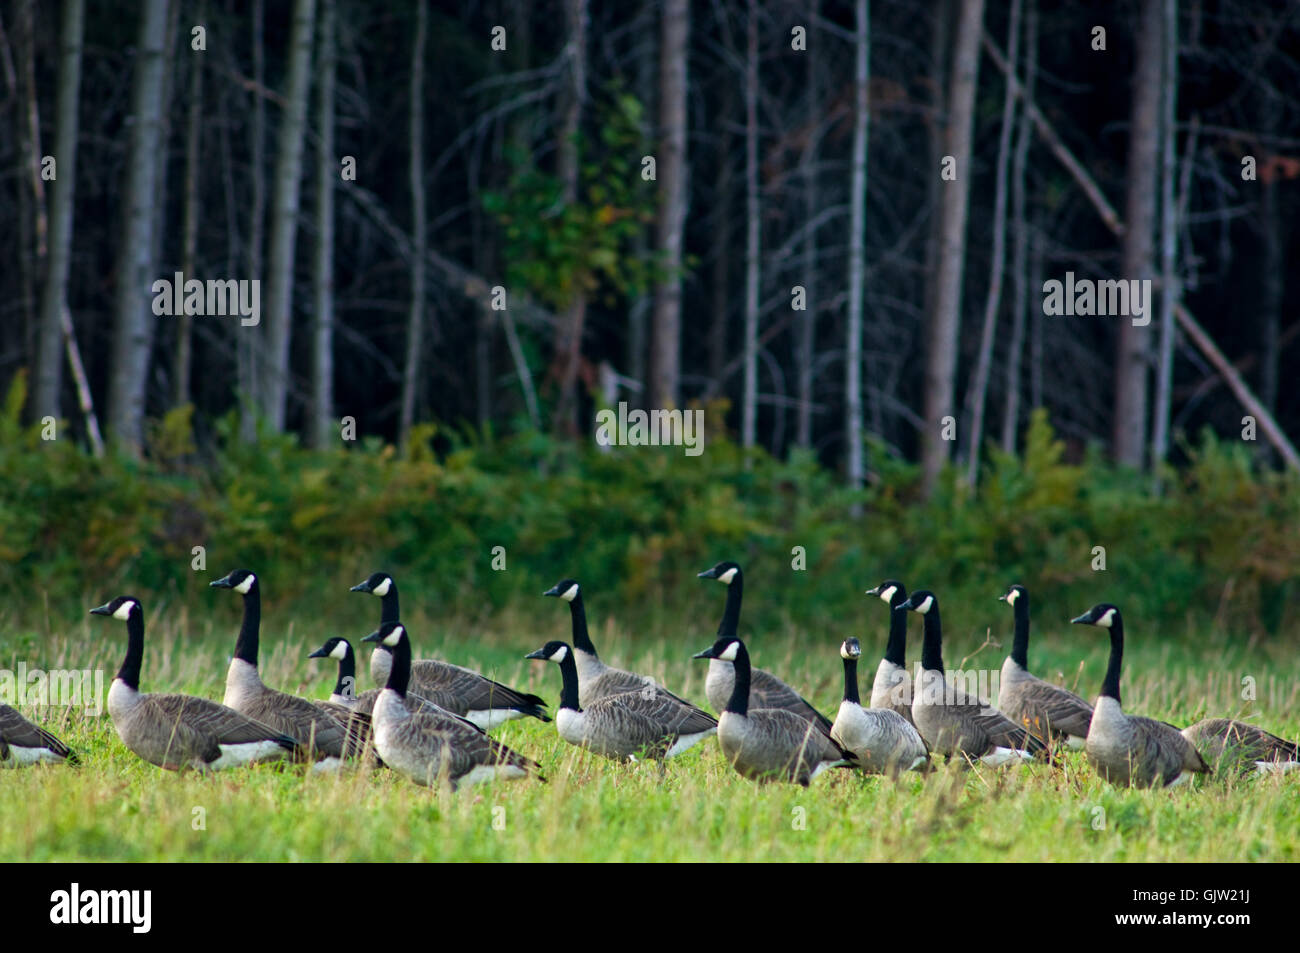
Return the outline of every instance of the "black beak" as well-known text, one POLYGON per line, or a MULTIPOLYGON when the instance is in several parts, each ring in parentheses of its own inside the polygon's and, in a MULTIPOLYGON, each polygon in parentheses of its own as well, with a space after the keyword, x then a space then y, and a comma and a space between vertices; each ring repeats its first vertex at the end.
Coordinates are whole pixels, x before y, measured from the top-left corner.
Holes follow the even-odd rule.
POLYGON ((1072 624, 1092 624, 1091 611, 1089 611, 1071 620, 1072 624))
POLYGON ((897 607, 904 610, 914 611, 916 607, 913 603, 912 599, 910 596, 906 601, 897 607))
POLYGON ((111 603, 106 603, 106 604, 90 609, 90 614, 109 616, 112 614, 111 603))
POLYGON ((321 647, 309 654, 308 658, 325 658, 329 657, 329 652, 325 647, 321 647))
POLYGON ((712 646, 709 648, 704 650, 693 655, 692 658, 697 659, 711 659, 715 657, 712 646))
POLYGON ((881 588, 879 585, 865 592, 870 596, 879 596, 881 592, 881 588))
POLYGON ((368 593, 372 591, 372 589, 368 580, 351 587, 350 591, 355 592, 361 592, 368 593))
POLYGON ((229 575, 228 575, 209 583, 210 587, 230 589, 234 587, 234 585, 231 581, 229 575))
POLYGON ((710 579, 714 579, 718 578, 718 575, 716 567, 711 568, 697 574, 697 578, 710 579))
POLYGON ((546 591, 541 595, 548 597, 559 597, 561 594, 559 584, 557 584, 546 591))
MULTIPOLYGON (((530 659, 547 660, 548 658, 543 649, 540 648, 524 656, 525 659, 530 659)), ((553 594, 548 591, 547 595, 553 594)))
POLYGON ((380 631, 375 631, 366 636, 361 639, 362 642, 366 642, 373 643, 382 641, 382 637, 380 631))
POLYGON ((1007 601, 1009 595, 1004 593, 1005 594, 1000 595, 997 597, 999 601, 1007 601))

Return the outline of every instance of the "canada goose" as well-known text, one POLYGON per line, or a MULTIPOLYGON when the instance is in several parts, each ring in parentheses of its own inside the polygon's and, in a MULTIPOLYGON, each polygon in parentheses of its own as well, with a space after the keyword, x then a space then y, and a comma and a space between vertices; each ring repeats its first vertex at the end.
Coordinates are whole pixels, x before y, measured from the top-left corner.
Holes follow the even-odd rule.
POLYGON ((942 637, 939 605, 936 596, 930 590, 913 591, 903 608, 922 614, 924 621, 924 635, 919 683, 913 686, 913 722, 931 750, 948 758, 959 756, 995 765, 1017 760, 1025 761, 1046 750, 1043 742, 1030 731, 1016 724, 977 695, 966 692, 962 685, 946 683, 942 657, 942 637))
POLYGON ((1209 768, 1193 743, 1187 740, 1174 725, 1148 718, 1126 715, 1121 708, 1120 682, 1123 648, 1123 619, 1117 607, 1103 602, 1071 621, 1075 624, 1088 624, 1109 630, 1111 644, 1108 665, 1087 736, 1086 751, 1089 760, 1103 777, 1115 784, 1146 787, 1155 785, 1170 786, 1187 781, 1193 773, 1209 772, 1209 768))
POLYGON ((1030 674, 1027 661, 1027 650, 1029 634, 1029 595, 1021 585, 1012 585, 999 599, 1012 605, 1015 625, 1012 649, 1001 669, 998 708, 1012 720, 1029 728, 1044 738, 1063 738, 1070 748, 1081 749, 1085 746, 1087 734, 1092 715, 1092 706, 1076 694, 1030 674))
POLYGON ((317 770, 337 769, 342 759, 359 755, 364 748, 368 726, 366 717, 343 706, 329 706, 270 688, 262 682, 258 670, 260 627, 260 583, 255 574, 245 569, 238 569, 209 584, 213 587, 230 589, 243 596, 243 616, 234 654, 227 675, 224 704, 295 739, 300 747, 299 758, 316 762, 317 770))
POLYGON ((855 755, 861 768, 871 773, 886 773, 895 776, 901 771, 920 768, 928 763, 928 748, 915 727, 893 708, 862 708, 858 694, 857 664, 861 654, 860 643, 855 637, 843 641, 840 652, 844 668, 844 696, 831 730, 831 738, 842 747, 855 755))
POLYGON ((12 768, 44 763, 67 763, 75 766, 79 761, 75 753, 51 733, 29 721, 11 706, 0 704, 0 767, 12 768))
POLYGON ((902 715, 911 723, 912 681, 905 664, 905 649, 908 620, 908 611, 902 607, 908 597, 903 583, 891 579, 883 582, 865 594, 876 596, 890 606, 890 626, 886 652, 879 665, 873 683, 870 702, 871 709, 891 709, 902 715))
MULTIPOLYGON (((813 723, 828 737, 832 722, 788 685, 771 673, 754 667, 751 672, 748 706, 755 709, 783 709, 813 723)), ((715 579, 729 587, 724 612, 717 633, 718 638, 737 638, 740 609, 743 596, 743 574, 737 563, 724 561, 698 574, 698 578, 715 579)), ((729 702, 735 681, 734 667, 725 659, 716 656, 710 661, 705 686, 706 696, 711 707, 719 713, 723 712, 729 702)))
POLYGON ((571 744, 587 748, 600 755, 616 760, 636 760, 637 755, 664 760, 681 753, 717 730, 717 722, 706 713, 648 685, 639 690, 622 692, 601 697, 584 706, 579 701, 579 680, 574 651, 564 642, 552 641, 524 657, 558 663, 562 678, 562 693, 555 720, 559 736, 571 744))
POLYGON ((724 757, 739 774, 753 780, 788 780, 808 787, 809 782, 828 767, 853 767, 857 759, 809 720, 783 708, 776 709, 750 708, 753 697, 750 684, 751 666, 747 650, 739 638, 724 636, 717 639, 713 646, 696 654, 694 658, 726 661, 734 670, 734 687, 719 719, 717 735, 724 757))
POLYGON ((589 637, 581 588, 576 580, 564 579, 542 595, 559 598, 568 603, 570 609, 573 641, 570 651, 577 670, 579 702, 584 708, 605 697, 626 692, 644 692, 648 690, 668 700, 692 709, 715 725, 717 721, 693 704, 659 685, 652 678, 608 666, 599 659, 595 648, 589 637))
POLYGON ((295 739, 223 705, 199 697, 181 694, 140 694, 139 679, 144 643, 143 609, 138 599, 121 595, 109 603, 89 610, 93 614, 106 616, 127 623, 128 641, 127 654, 109 690, 107 707, 117 733, 124 744, 141 759, 168 770, 192 768, 202 771, 219 770, 246 764, 284 758, 297 748, 295 739))
POLYGON ((373 712, 374 742, 379 755, 387 765, 426 787, 447 783, 452 789, 497 778, 505 780, 523 777, 538 770, 538 765, 456 717, 423 710, 413 713, 405 702, 411 671, 410 639, 402 622, 384 622, 377 631, 366 636, 362 641, 385 644, 393 657, 388 680, 375 703, 373 712))
POLYGON ((1219 718, 1213 718, 1200 721, 1182 730, 1181 734, 1196 747, 1201 756, 1217 768, 1235 765, 1244 769, 1254 768, 1258 774, 1283 773, 1300 768, 1300 746, 1243 721, 1219 718))
MULTIPOLYGON (((355 655, 350 642, 346 638, 330 637, 321 647, 310 653, 309 658, 331 658, 338 661, 338 673, 335 685, 328 699, 330 703, 346 707, 369 716, 382 689, 370 689, 357 693, 355 689, 355 655)), ((479 731, 484 729, 429 700, 408 691, 405 697, 407 707, 414 711, 427 710, 432 713, 448 715, 479 731)))
MULTIPOLYGON (((485 730, 489 730, 508 721, 524 717, 534 717, 549 723, 544 700, 538 696, 519 692, 467 668, 436 660, 412 660, 410 687, 413 692, 453 713, 464 717, 485 730)), ((371 593, 382 598, 381 623, 399 621, 399 597, 396 583, 388 572, 374 572, 367 580, 353 587, 352 591, 371 593)), ((379 688, 386 686, 392 662, 392 651, 386 644, 379 642, 370 656, 370 673, 379 688)))

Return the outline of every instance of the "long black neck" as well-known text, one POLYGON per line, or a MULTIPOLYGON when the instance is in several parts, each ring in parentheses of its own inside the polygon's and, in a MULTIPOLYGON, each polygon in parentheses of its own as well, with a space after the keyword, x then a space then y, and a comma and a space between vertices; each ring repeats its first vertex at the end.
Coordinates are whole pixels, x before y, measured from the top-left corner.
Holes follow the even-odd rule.
POLYGON ((931 670, 944 673, 941 648, 941 621, 938 603, 936 601, 924 615, 924 632, 922 654, 922 669, 931 670))
POLYGON ((589 637, 582 595, 580 589, 570 604, 573 643, 573 647, 593 656, 597 655, 596 650, 589 637))
MULTIPOLYGON (((737 648, 736 657, 733 663, 734 671, 734 685, 732 694, 724 710, 741 716, 747 715, 750 691, 751 675, 751 668, 748 654, 744 644, 740 643, 737 648)), ((738 575, 733 584, 740 579, 738 575)))
POLYGON ((350 644, 342 643, 347 645, 345 656, 338 663, 338 677, 334 690, 334 694, 346 697, 354 696, 356 683, 355 676, 355 656, 350 644))
POLYGON ((908 610, 901 608, 902 603, 906 601, 906 594, 901 589, 895 594, 890 611, 890 631, 884 658, 891 663, 900 667, 905 666, 905 649, 908 620, 908 610))
POLYGON ((856 704, 860 704, 857 676, 857 659, 847 658, 843 660, 844 672, 844 700, 856 704))
POLYGON ((391 648, 392 662, 387 682, 386 688, 395 692, 402 698, 406 697, 410 677, 411 663, 411 651, 409 639, 404 632, 398 643, 391 648))
POLYGON ((126 655, 115 678, 122 680, 130 689, 139 691, 139 676, 142 662, 144 642, 144 627, 142 610, 137 606, 127 618, 128 644, 126 655))
POLYGON ((738 568, 728 588, 727 597, 723 616, 716 634, 720 637, 736 637, 738 633, 738 628, 743 591, 743 575, 738 568))
POLYGON ((581 711, 579 704, 579 685, 576 664, 572 651, 566 651, 563 659, 558 663, 562 677, 562 689, 559 708, 575 711, 581 711))
POLYGON ((256 668, 258 661, 260 621, 260 584, 255 579, 247 593, 243 594, 243 616, 235 652, 235 657, 243 660, 256 668))
POLYGON ((389 587, 385 595, 381 596, 381 627, 384 623, 400 621, 399 595, 396 583, 389 576, 389 587))
POLYGON ((1111 646, 1107 668, 1100 694, 1114 699, 1117 703, 1121 703, 1120 686, 1120 679, 1123 651, 1123 625, 1121 617, 1116 611, 1110 630, 1110 636, 1111 646))
POLYGON ((1012 660, 1023 669, 1027 669, 1027 651, 1029 636, 1029 607, 1027 594, 1020 592, 1013 604, 1015 627, 1011 656, 1012 660))

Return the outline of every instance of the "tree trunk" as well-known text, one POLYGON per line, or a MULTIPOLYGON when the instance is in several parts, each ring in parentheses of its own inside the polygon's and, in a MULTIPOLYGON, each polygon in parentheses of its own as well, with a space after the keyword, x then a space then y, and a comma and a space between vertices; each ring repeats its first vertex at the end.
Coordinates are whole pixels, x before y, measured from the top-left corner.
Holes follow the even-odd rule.
POLYGON ((656 247, 665 275, 657 284, 652 324, 654 331, 650 399, 651 406, 665 407, 677 405, 679 398, 681 308, 681 273, 684 225, 687 211, 687 68, 690 19, 689 0, 664 0, 661 23, 659 119, 660 143, 657 159, 659 194, 656 247))
POLYGON ((319 450, 329 446, 334 437, 333 374, 334 284, 333 261, 334 227, 334 186, 339 177, 339 167, 335 154, 335 88, 337 64, 336 49, 336 0, 322 0, 320 34, 318 109, 316 123, 319 139, 317 154, 316 197, 317 238, 313 266, 313 287, 314 313, 312 363, 312 393, 309 433, 311 445, 319 450))
MULTIPOLYGON (((1162 65, 1162 0, 1141 0, 1141 21, 1134 35, 1136 57, 1127 172, 1127 193, 1121 279, 1142 280, 1153 277, 1153 235, 1156 224, 1156 206, 1159 141, 1159 111, 1162 65)), ((1113 427, 1114 455, 1121 464, 1143 469, 1148 411, 1147 375, 1149 328, 1135 326, 1129 318, 1121 315, 1115 370, 1116 383, 1113 427)))
MULTIPOLYGON (((735 167, 731 154, 733 136, 725 124, 720 124, 717 133, 717 150, 715 188, 715 229, 717 237, 712 272, 712 320, 709 324, 707 346, 708 376, 712 387, 721 387, 723 370, 728 361, 729 327, 732 311, 732 288, 729 283, 732 269, 735 167)), ((732 115, 736 106, 735 85, 727 83, 721 91, 721 115, 732 115)))
MULTIPOLYGON (((248 229, 247 258, 248 275, 255 281, 263 278, 263 247, 266 195, 265 170, 265 103, 262 95, 265 85, 264 0, 253 0, 251 47, 253 64, 253 79, 250 163, 250 209, 248 229)), ((240 325, 236 330, 237 372, 241 404, 240 437, 243 443, 253 443, 256 438, 256 425, 261 399, 260 373, 264 328, 257 326, 244 327, 240 325)))
MULTIPOLYGON (((817 238, 816 218, 819 208, 818 178, 816 165, 821 137, 819 130, 821 111, 821 69, 823 57, 811 51, 806 54, 807 120, 815 124, 811 129, 808 143, 802 154, 800 174, 803 183, 805 230, 802 252, 806 310, 797 319, 794 337, 798 405, 796 413, 796 445, 804 450, 812 447, 815 345, 818 308, 817 238)), ((812 12, 814 19, 820 15, 820 3, 814 2, 812 12)))
MULTIPOLYGON (((967 482, 973 489, 977 483, 986 403, 997 317, 1001 305, 1006 237, 1007 170, 1011 148, 1011 136, 1015 118, 1015 93, 1009 77, 1005 87, 999 145, 996 163, 992 253, 990 267, 990 277, 976 370, 967 392, 966 407, 970 407, 967 482)), ((1008 26, 1009 36, 1008 49, 1009 75, 1014 75, 1018 60, 1021 1, 1012 0, 1008 26)))
POLYGON ((62 388, 63 336, 62 316, 67 304, 67 288, 76 179, 76 158, 79 123, 78 114, 84 22, 84 0, 64 0, 62 11, 61 55, 58 86, 58 106, 55 145, 57 176, 51 189, 50 206, 51 227, 47 277, 42 298, 40 333, 33 406, 36 417, 60 417, 60 393, 62 388))
POLYGON ((744 330, 744 369, 742 407, 742 446, 751 447, 755 444, 757 419, 757 345, 760 298, 761 208, 759 186, 758 149, 758 12, 756 0, 749 0, 747 14, 747 43, 745 80, 746 138, 746 218, 747 222, 744 330))
MULTIPOLYGON (((558 173, 563 189, 563 203, 567 206, 577 201, 580 171, 577 141, 587 94, 586 80, 587 58, 588 0, 565 0, 565 14, 569 40, 569 90, 558 142, 558 173)), ((577 386, 587 303, 585 290, 575 289, 574 296, 563 313, 557 341, 556 365, 558 369, 559 395, 553 417, 555 431, 572 437, 577 435, 577 386)))
MULTIPOLYGON (((186 279, 197 278, 197 243, 200 214, 200 199, 199 195, 203 70, 205 54, 191 54, 190 59, 189 115, 187 122, 184 198, 182 272, 186 279)), ((178 406, 191 402, 192 317, 184 313, 175 317, 177 333, 173 373, 173 405, 178 406)), ((204 12, 201 6, 197 17, 200 23, 204 21, 204 12)))
POLYGON ((407 450, 419 380, 419 369, 423 338, 426 274, 427 226, 424 182, 423 135, 423 109, 424 60, 427 34, 428 9, 426 0, 417 0, 417 20, 412 59, 409 94, 409 176, 412 202, 414 259, 412 263, 411 299, 407 325, 406 351, 401 398, 399 444, 403 451, 407 450))
POLYGON ((291 31, 286 100, 279 131, 268 261, 267 304, 262 322, 265 327, 260 385, 263 414, 273 433, 284 431, 290 370, 289 354, 293 317, 294 262, 300 195, 301 171, 314 30, 315 0, 296 0, 291 31))
POLYGON ((1159 357, 1152 442, 1152 465, 1163 461, 1168 451, 1176 326, 1174 308, 1180 293, 1177 269, 1177 211, 1175 201, 1175 187, 1177 176, 1177 141, 1175 124, 1178 76, 1177 65, 1177 0, 1162 0, 1163 34, 1163 70, 1161 98, 1161 179, 1160 183, 1161 219, 1161 294, 1159 357))
POLYGON ((111 438, 129 452, 138 453, 142 445, 147 376, 155 322, 148 293, 152 282, 155 217, 154 211, 162 152, 164 47, 168 20, 168 0, 146 0, 141 18, 132 93, 132 119, 123 210, 124 230, 117 270, 108 408, 108 428, 111 438))
MULTIPOLYGON (((870 37, 868 0, 856 0, 855 72, 855 117, 852 148, 851 177, 849 260, 849 287, 846 356, 846 403, 845 438, 847 445, 847 476, 849 485, 854 488, 862 487, 865 475, 861 367, 862 326, 865 286, 865 245, 869 103, 869 51, 870 37)), ((853 516, 859 515, 856 503, 853 516)))
POLYGON ((945 182, 941 249, 936 264, 934 309, 929 324, 922 444, 923 489, 927 496, 933 492, 942 469, 948 459, 948 440, 943 439, 943 418, 953 414, 953 400, 960 331, 960 313, 969 186, 974 97, 977 83, 983 0, 962 0, 957 30, 949 96, 949 122, 945 138, 947 155, 954 159, 956 180, 945 182))
MULTIPOLYGON (((1013 245, 1012 262, 1013 304, 1013 323, 1005 369, 1006 373, 1001 440, 1002 451, 1009 454, 1016 452, 1019 423, 1021 376, 1025 332, 1030 302, 1030 287, 1027 280, 1029 232, 1026 203, 1026 163, 1033 127, 1028 108, 1023 108, 1020 114, 1011 176, 1012 186, 1013 245)), ((1032 102, 1037 68, 1037 0, 1028 0, 1026 23, 1026 63, 1024 84, 1026 104, 1032 102)))

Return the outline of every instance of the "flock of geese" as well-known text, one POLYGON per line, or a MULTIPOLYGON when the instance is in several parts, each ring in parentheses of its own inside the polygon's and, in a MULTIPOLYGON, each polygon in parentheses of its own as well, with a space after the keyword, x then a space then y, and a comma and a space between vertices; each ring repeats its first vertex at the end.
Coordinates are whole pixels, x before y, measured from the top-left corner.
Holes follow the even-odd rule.
MULTIPOLYGON (((887 580, 868 592, 890 606, 889 634, 866 707, 859 697, 857 667, 863 651, 856 637, 842 642, 843 698, 833 722, 776 675, 754 666, 738 634, 744 577, 736 562, 723 562, 698 575, 727 586, 726 604, 715 642, 693 657, 709 661, 704 693, 718 718, 645 676, 603 663, 589 635, 580 584, 567 578, 543 594, 565 601, 571 613, 572 641, 552 641, 524 657, 556 663, 562 676, 556 730, 566 742, 615 760, 669 759, 715 734, 726 762, 745 778, 807 783, 830 767, 886 774, 929 770, 934 754, 961 763, 1007 764, 1038 760, 1057 765, 1060 748, 1082 748, 1099 775, 1119 785, 1170 786, 1215 769, 1282 773, 1300 766, 1297 745, 1239 720, 1207 719, 1181 731, 1168 723, 1124 713, 1119 690, 1125 633, 1120 610, 1112 604, 1099 604, 1072 621, 1109 632, 1109 661, 1096 706, 1029 671, 1029 595, 1016 584, 999 597, 1014 609, 1012 650, 1001 668, 997 705, 945 679, 939 601, 932 591, 907 592, 899 581, 887 580), (904 662, 909 611, 924 618, 919 676, 913 681, 904 662)), ((541 778, 538 764, 488 736, 492 728, 521 717, 550 721, 545 701, 451 663, 412 658, 410 634, 401 620, 397 585, 390 574, 379 571, 352 589, 381 598, 381 626, 361 641, 373 644, 369 670, 376 688, 357 691, 355 651, 347 638, 331 637, 309 657, 337 661, 337 681, 327 700, 311 700, 268 687, 259 676, 260 590, 257 575, 241 568, 210 584, 242 596, 243 615, 222 703, 191 695, 141 693, 139 680, 144 647, 144 611, 139 599, 124 595, 90 611, 127 624, 127 652, 108 694, 108 711, 122 743, 143 760, 166 769, 218 770, 285 758, 325 771, 352 760, 397 771, 421 785, 455 787, 494 779, 541 778)), ((0 704, 0 765, 12 767, 47 762, 76 763, 76 755, 54 735, 0 704)))

